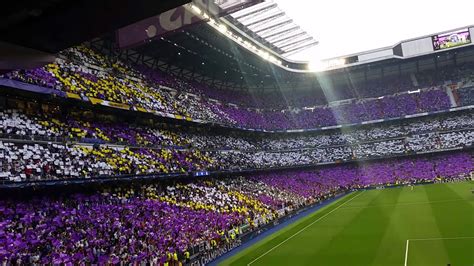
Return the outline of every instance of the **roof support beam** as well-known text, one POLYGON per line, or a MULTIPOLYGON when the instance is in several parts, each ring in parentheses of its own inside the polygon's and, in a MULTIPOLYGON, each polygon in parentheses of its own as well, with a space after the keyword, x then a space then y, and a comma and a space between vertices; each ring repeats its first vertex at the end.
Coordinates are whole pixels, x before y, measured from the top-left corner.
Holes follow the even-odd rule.
POLYGON ((284 30, 276 31, 272 31, 268 32, 271 34, 262 34, 261 37, 267 39, 277 36, 278 36, 282 34, 286 34, 294 31, 300 29, 300 26, 295 26, 284 30))
POLYGON ((308 33, 304 32, 300 32, 298 33, 291 34, 286 37, 279 39, 274 40, 276 41, 271 41, 272 44, 276 46, 278 46, 279 43, 280 45, 291 39, 293 39, 304 35, 308 33))
POLYGON ((285 49, 294 45, 298 45, 306 42, 309 41, 313 40, 313 37, 309 36, 311 37, 309 37, 295 41, 289 43, 282 46, 276 46, 279 48, 284 50, 285 49))
POLYGON ((165 62, 163 62, 157 61, 157 67, 163 66, 167 66, 167 68, 169 64, 165 62))
POLYGON ((260 29, 254 31, 254 33, 258 33, 261 32, 274 28, 285 25, 292 23, 293 21, 292 19, 288 19, 288 20, 283 21, 279 23, 271 25, 267 27, 260 29))
POLYGON ((254 10, 250 12, 246 13, 242 15, 237 15, 239 16, 234 17, 234 19, 241 19, 248 16, 253 15, 257 13, 267 11, 277 7, 277 4, 271 4, 273 5, 265 6, 261 6, 261 7, 254 10))
POLYGON ((284 52, 285 53, 283 54, 287 56, 295 53, 308 48, 316 45, 320 42, 317 41, 313 41, 309 43, 302 46, 296 47, 284 52))
POLYGON ((264 17, 262 18, 245 25, 247 27, 254 26, 259 24, 264 23, 270 20, 278 18, 284 16, 285 14, 284 12, 280 12, 273 15, 266 17, 264 17))

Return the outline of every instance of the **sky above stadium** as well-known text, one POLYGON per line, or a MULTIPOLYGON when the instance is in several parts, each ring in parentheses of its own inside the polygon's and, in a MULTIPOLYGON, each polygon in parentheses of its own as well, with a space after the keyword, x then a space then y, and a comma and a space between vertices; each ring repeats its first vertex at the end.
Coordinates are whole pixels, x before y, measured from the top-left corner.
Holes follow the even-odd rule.
POLYGON ((320 42, 318 45, 299 53, 289 56, 291 59, 308 61, 325 59, 384 47, 393 45, 400 41, 474 24, 474 0, 435 1, 421 0, 403 0, 391 1, 369 0, 333 0, 327 1, 305 0, 274 0, 292 19, 312 36, 320 42))

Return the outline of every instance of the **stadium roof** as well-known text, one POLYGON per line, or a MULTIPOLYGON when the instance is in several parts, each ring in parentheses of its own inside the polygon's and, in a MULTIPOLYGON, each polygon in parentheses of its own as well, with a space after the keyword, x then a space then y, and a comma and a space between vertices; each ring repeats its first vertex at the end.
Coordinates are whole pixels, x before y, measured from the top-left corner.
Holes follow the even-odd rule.
POLYGON ((192 1, 190 0, 165 0, 161 1, 149 0, 138 0, 134 1, 120 0, 105 0, 101 1, 91 0, 76 1, 56 0, 21 0, 19 1, 4 1, 0 10, 0 72, 8 71, 15 68, 30 68, 45 64, 54 60, 54 54, 62 50, 110 32, 141 19, 157 14, 192 1))
MULTIPOLYGON (((95 46, 119 53, 137 63, 141 62, 184 78, 195 79, 212 85, 219 88, 263 90, 314 88, 316 77, 309 72, 309 63, 286 60, 282 55, 291 53, 291 49, 300 50, 318 41, 304 30, 297 22, 298 17, 288 16, 286 11, 277 4, 277 0, 270 1, 246 0, 260 4, 245 8, 220 18, 216 16, 187 27, 158 36, 154 41, 150 40, 132 49, 117 49, 115 32, 111 32, 103 37, 92 42, 95 46), (236 27, 226 27, 221 20, 226 21, 236 27)), ((331 64, 336 63, 335 67, 330 67, 325 70, 358 72, 363 79, 368 68, 379 66, 382 74, 399 73, 407 66, 412 68, 411 57, 429 57, 428 64, 435 65, 435 54, 450 54, 445 61, 454 62, 464 53, 455 54, 470 48, 474 48, 474 43, 439 51, 433 51, 433 44, 431 38, 437 34, 433 33, 429 35, 397 43, 385 48, 338 58, 331 59, 331 64), (413 53, 412 44, 423 44, 426 50, 413 53), (457 49, 451 53, 445 51, 457 49)), ((48 48, 50 52, 59 49, 69 43, 74 43, 87 36, 96 35, 107 28, 82 29, 77 31, 55 27, 54 17, 45 16, 46 12, 54 12, 57 16, 80 15, 80 10, 71 4, 70 9, 58 9, 57 0, 41 2, 46 5, 45 13, 31 13, 22 20, 14 20, 5 13, 0 21, 11 22, 15 27, 0 27, 0 31, 5 33, 2 37, 9 36, 12 42, 30 46, 22 43, 29 42, 48 48), (36 14, 40 18, 31 18, 36 14), (54 43, 55 38, 60 41, 54 43)), ((130 17, 124 16, 103 17, 94 22, 101 25, 101 21, 110 20, 115 27, 144 15, 132 12, 130 17)), ((474 26, 467 26, 472 34, 474 36, 474 26)), ((76 22, 73 27, 88 26, 76 22)), ((205 18, 205 8, 200 15, 205 18)), ((12 10, 20 14, 23 10, 12 10)), ((39 5, 32 2, 32 8, 39 5)), ((68 21, 66 18, 57 21, 68 21)), ((151 0, 139 0, 145 2, 151 0)))
POLYGON ((79 1, 51 0, 36 1, 32 0, 23 0, 21 1, 7 1, 8 3, 2 3, 0 10, 0 41, 6 42, 46 52, 54 53, 115 30, 137 20, 158 14, 191 1, 192 0, 166 0, 162 1, 144 0, 137 0, 132 2, 124 0, 106 0, 102 1, 88 0, 79 1))
POLYGON ((141 62, 169 73, 186 78, 213 84, 217 88, 269 88, 275 88, 275 79, 289 81, 293 79, 294 73, 288 72, 253 54, 243 47, 236 44, 215 32, 215 30, 205 23, 203 23, 160 38, 131 49, 114 49, 115 36, 93 40, 90 44, 95 48, 105 53, 114 52, 119 52, 121 56, 133 62, 141 62))
POLYGON ((318 44, 318 42, 304 30, 289 16, 273 1, 266 1, 259 4, 252 6, 231 14, 223 19, 231 23, 254 38, 257 41, 265 45, 280 55, 287 56, 305 50, 318 44))
POLYGON ((282 10, 311 35, 315 36, 320 43, 316 46, 290 56, 291 60, 327 59, 371 50, 392 45, 399 41, 418 37, 427 34, 439 32, 474 24, 472 13, 474 9, 474 2, 470 0, 454 0, 447 2, 439 2, 404 0, 399 0, 394 2, 367 0, 350 1, 346 0, 317 1, 311 0, 299 0, 295 1, 283 0, 274 0, 282 10))
MULTIPOLYGON (((113 47, 114 39, 112 35, 108 40, 100 39, 91 43, 96 48, 104 52, 120 53, 120 56, 129 61, 147 65, 187 80, 193 80, 208 84, 218 89, 268 91, 317 90, 320 79, 329 80, 334 84, 344 83, 350 81, 373 79, 383 76, 398 76, 404 73, 413 72, 469 62, 474 61, 474 45, 467 45, 427 53, 417 56, 410 56, 405 58, 398 56, 376 57, 372 61, 371 56, 384 55, 386 50, 377 50, 373 52, 354 56, 351 58, 360 58, 361 61, 354 63, 347 62, 347 67, 341 66, 322 73, 287 71, 253 54, 245 48, 240 46, 217 33, 206 23, 185 29, 178 33, 166 36, 133 49, 120 50, 113 47), (365 63, 363 58, 368 58, 369 62, 365 63)), ((387 52, 397 52, 402 43, 396 46, 387 48, 387 52)))

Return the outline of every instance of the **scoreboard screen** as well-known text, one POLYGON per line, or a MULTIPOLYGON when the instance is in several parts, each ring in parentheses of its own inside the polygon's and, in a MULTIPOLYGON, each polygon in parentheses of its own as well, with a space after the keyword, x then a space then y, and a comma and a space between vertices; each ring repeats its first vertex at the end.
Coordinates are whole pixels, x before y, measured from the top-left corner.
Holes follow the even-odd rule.
POLYGON ((471 38, 470 34, 469 29, 463 29, 461 30, 455 31, 432 36, 432 41, 434 50, 436 51, 464 45, 471 43, 471 38))

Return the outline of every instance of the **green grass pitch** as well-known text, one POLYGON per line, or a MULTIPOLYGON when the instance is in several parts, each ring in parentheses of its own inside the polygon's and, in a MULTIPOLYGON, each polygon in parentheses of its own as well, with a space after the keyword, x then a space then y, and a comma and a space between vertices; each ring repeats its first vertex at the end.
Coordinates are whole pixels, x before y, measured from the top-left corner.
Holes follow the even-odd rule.
POLYGON ((354 192, 344 197, 253 245, 225 261, 219 265, 250 265, 254 266, 281 265, 337 265, 352 266, 356 265, 367 266, 371 265, 422 266, 445 266, 449 263, 453 266, 474 266, 474 195, 470 192, 474 187, 474 182, 463 182, 417 186, 413 190, 409 187, 354 192))

